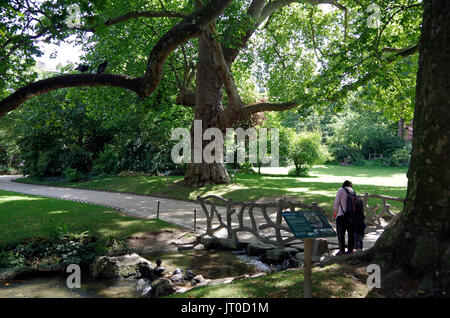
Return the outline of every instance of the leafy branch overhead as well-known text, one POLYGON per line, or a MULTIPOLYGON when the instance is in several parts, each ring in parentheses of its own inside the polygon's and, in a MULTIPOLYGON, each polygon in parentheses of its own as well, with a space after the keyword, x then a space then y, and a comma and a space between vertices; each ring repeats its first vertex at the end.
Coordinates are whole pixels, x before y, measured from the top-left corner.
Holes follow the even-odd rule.
MULTIPOLYGON (((226 106, 217 119, 224 124, 229 124, 258 112, 287 110, 300 106, 305 109, 323 103, 335 102, 351 91, 366 86, 370 82, 388 83, 393 79, 389 74, 401 58, 409 58, 417 52, 418 20, 422 9, 420 4, 407 0, 400 6, 396 1, 381 1, 380 24, 379 28, 367 28, 369 1, 321 0, 296 1, 292 0, 254 0, 250 2, 226 0, 196 1, 159 1, 160 6, 114 1, 77 2, 81 10, 82 25, 70 28, 65 22, 68 16, 67 3, 62 1, 40 3, 28 0, 12 2, 1 7, 2 22, 0 26, 0 88, 3 98, 0 102, 0 117, 4 115, 32 97, 63 87, 104 86, 125 88, 144 98, 153 93, 163 79, 167 64, 179 91, 176 103, 193 107, 199 103, 195 85, 198 54, 191 50, 198 44, 193 40, 203 36, 208 44, 218 74, 226 92, 226 106), (39 54, 38 41, 59 43, 75 33, 79 39, 88 41, 88 34, 93 34, 99 43, 108 38, 112 55, 123 39, 112 39, 117 29, 128 36, 127 41, 132 42, 133 33, 138 28, 153 33, 152 47, 141 33, 134 40, 135 50, 140 46, 147 51, 145 65, 140 74, 126 75, 120 72, 97 74, 66 74, 36 81, 36 76, 28 71, 39 54), (244 91, 242 77, 264 92, 265 100, 261 102, 247 98, 249 91, 244 91), (14 68, 20 72, 10 72, 14 68)), ((126 64, 127 57, 121 56, 126 64)))

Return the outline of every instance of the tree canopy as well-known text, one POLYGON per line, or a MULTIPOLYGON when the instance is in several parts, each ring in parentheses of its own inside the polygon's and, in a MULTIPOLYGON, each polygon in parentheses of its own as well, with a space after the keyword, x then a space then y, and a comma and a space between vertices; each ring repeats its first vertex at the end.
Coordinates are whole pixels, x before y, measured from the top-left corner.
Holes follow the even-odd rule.
POLYGON ((371 1, 320 0, 300 1, 247 1, 209 1, 203 7, 201 1, 101 1, 12 1, 1 4, 0 83, 3 97, 9 96, 0 103, 1 114, 13 109, 30 97, 56 88, 74 86, 116 86, 128 89, 144 97, 154 92, 161 79, 170 82, 179 89, 179 103, 192 105, 195 83, 193 76, 198 62, 198 45, 196 38, 206 30, 212 33, 215 43, 219 43, 222 55, 230 69, 223 68, 228 102, 248 104, 244 112, 284 109, 300 105, 302 110, 335 101, 356 87, 363 87, 386 112, 395 116, 411 117, 416 56, 421 10, 421 4, 416 1, 378 1, 379 17, 374 9, 370 11, 371 1), (105 59, 109 61, 107 74, 64 74, 54 80, 50 78, 39 84, 28 84, 37 78, 36 72, 29 71, 36 56, 40 56, 39 42, 57 42, 67 40, 75 33, 77 43, 82 43, 86 54, 85 59, 91 65, 97 65, 105 59), (67 24, 71 3, 80 7, 81 26, 70 28, 67 24), (379 28, 368 27, 370 17, 380 19, 379 28), (257 106, 249 104, 258 102, 258 97, 277 104, 261 103, 257 106), (30 86, 11 95, 11 91, 27 84, 30 86))

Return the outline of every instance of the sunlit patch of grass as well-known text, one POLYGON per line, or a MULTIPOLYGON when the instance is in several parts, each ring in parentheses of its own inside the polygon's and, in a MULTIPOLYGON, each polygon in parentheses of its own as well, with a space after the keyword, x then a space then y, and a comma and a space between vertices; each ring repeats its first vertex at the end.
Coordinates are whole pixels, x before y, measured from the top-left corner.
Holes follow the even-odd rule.
MULTIPOLYGON (((252 201, 264 198, 281 198, 285 196, 292 196, 303 202, 317 202, 326 212, 328 216, 332 216, 332 207, 336 193, 344 180, 349 179, 353 181, 355 191, 362 195, 367 192, 371 194, 379 194, 404 198, 406 194, 406 186, 391 186, 405 183, 406 168, 379 167, 381 168, 367 167, 337 166, 317 166, 312 169, 311 173, 312 177, 303 178, 280 175, 236 174, 231 183, 220 185, 209 185, 199 188, 192 188, 184 187, 181 183, 183 177, 177 176, 164 177, 154 176, 122 177, 111 177, 77 183, 39 183, 53 185, 59 185, 97 190, 104 190, 166 197, 185 200, 196 200, 197 196, 218 195, 228 198, 232 198, 236 201, 252 201)), ((392 210, 399 212, 402 208, 402 203, 391 201, 392 210)), ((379 200, 369 200, 370 205, 382 202, 379 200)), ((33 180, 21 179, 20 182, 33 183, 33 180)))
POLYGON ((180 227, 155 219, 140 219, 122 215, 118 212, 109 208, 76 202, 25 195, 0 190, 0 247, 16 243, 24 239, 39 237, 48 237, 54 234, 59 229, 70 232, 80 233, 86 231, 98 234, 104 237, 114 235, 120 237, 127 237, 136 233, 144 233, 166 229, 175 229, 180 227))
MULTIPOLYGON (((223 297, 238 298, 296 298, 303 297, 303 283, 304 279, 302 270, 291 270, 254 278, 242 279, 229 284, 223 284, 212 286, 207 286, 195 288, 183 294, 169 296, 181 298, 187 297, 202 298, 206 297, 211 298, 223 297)), ((344 265, 333 265, 322 268, 313 268, 312 273, 312 296, 318 298, 344 298, 365 297, 370 289, 365 283, 352 277, 354 271, 350 266, 344 265)))

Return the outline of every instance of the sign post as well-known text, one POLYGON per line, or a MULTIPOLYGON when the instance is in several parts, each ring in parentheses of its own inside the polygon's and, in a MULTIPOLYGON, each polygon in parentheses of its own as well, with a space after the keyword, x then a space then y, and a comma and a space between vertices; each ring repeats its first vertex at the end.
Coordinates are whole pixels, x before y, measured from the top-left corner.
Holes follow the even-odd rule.
POLYGON ((282 212, 283 217, 296 238, 303 239, 304 243, 304 298, 312 298, 311 288, 312 289, 311 273, 312 261, 312 247, 314 238, 325 237, 332 237, 337 235, 333 228, 328 222, 326 218, 320 210, 303 210, 305 211, 286 212, 282 212))
POLYGON ((312 257, 311 258, 312 251, 312 247, 313 239, 307 238, 309 239, 304 239, 304 298, 312 298, 312 281, 311 277, 312 257))

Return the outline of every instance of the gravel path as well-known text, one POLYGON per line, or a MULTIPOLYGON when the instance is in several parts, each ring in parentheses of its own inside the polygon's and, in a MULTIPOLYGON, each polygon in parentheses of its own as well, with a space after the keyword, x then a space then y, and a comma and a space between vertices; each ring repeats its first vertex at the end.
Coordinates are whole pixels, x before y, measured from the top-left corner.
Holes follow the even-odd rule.
MULTIPOLYGON (((205 217, 200 205, 192 202, 138 195, 89 190, 76 189, 50 186, 24 184, 11 181, 22 176, 0 176, 0 190, 2 190, 66 200, 81 202, 110 207, 118 210, 130 215, 143 218, 156 218, 158 202, 160 202, 160 219, 192 229, 193 227, 193 221, 194 209, 197 209, 197 232, 201 234, 206 227, 205 217)), ((367 234, 364 240, 364 245, 367 249, 372 246, 383 231, 379 230, 367 234)), ((337 243, 337 238, 328 238, 329 243, 337 243)), ((243 239, 254 239, 250 233, 248 236, 239 237, 243 239)), ((225 213, 225 208, 217 207, 221 213, 225 213)), ((226 235, 226 230, 222 233, 218 232, 218 236, 226 235)))

